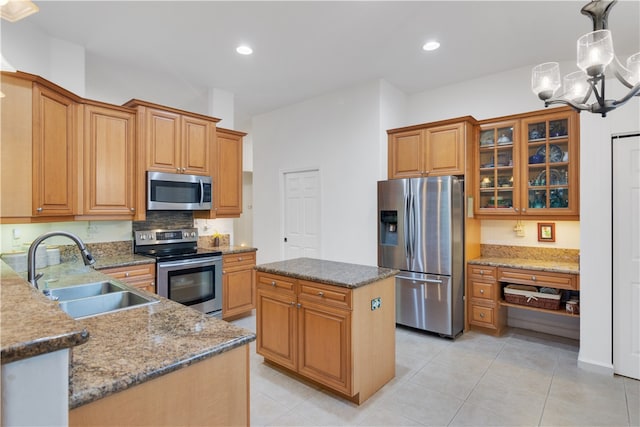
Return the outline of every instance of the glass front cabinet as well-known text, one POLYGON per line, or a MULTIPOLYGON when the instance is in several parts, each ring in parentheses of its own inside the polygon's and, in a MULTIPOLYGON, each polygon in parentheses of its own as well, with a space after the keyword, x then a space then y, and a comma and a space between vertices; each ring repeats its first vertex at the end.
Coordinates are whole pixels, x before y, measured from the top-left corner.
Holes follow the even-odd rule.
POLYGON ((579 218, 579 118, 577 113, 568 108, 559 108, 554 112, 544 111, 514 116, 495 122, 481 122, 478 132, 476 155, 477 175, 474 207, 476 216, 485 217, 522 216, 538 217, 556 216, 579 218))

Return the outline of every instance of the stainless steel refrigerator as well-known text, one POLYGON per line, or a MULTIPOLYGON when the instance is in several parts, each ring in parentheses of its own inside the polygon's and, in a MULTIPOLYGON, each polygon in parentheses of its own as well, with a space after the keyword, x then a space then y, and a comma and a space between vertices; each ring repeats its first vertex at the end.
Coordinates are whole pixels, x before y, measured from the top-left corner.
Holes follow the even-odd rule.
POLYGON ((399 179, 378 182, 378 266, 402 270, 396 277, 396 323, 440 334, 449 337, 455 337, 463 330, 464 320, 464 241, 464 216, 463 181, 453 176, 438 177, 399 179))

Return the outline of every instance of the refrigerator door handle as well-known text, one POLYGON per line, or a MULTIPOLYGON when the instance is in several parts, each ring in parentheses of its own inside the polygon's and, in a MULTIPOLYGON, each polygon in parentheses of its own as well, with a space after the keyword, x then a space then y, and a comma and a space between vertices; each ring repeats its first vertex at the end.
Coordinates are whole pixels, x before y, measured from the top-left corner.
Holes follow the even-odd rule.
POLYGON ((407 263, 409 263, 410 253, 410 244, 409 240, 410 230, 409 231, 410 217, 409 213, 410 211, 410 204, 409 200, 410 196, 408 192, 405 192, 404 199, 404 228, 403 226, 404 236, 405 256, 407 259, 407 263))
POLYGON ((416 222, 415 207, 415 198, 413 194, 411 194, 409 204, 409 251, 412 260, 415 256, 415 235, 416 227, 415 220, 416 222))

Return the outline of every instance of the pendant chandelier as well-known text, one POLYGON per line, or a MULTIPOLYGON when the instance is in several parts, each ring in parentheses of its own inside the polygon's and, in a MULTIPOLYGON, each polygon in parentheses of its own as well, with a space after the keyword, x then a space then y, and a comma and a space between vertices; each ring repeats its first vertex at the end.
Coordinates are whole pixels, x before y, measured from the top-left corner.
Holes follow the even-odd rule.
POLYGON ((559 64, 555 62, 543 63, 533 68, 531 80, 532 91, 544 102, 546 107, 552 104, 563 104, 570 105, 579 112, 584 111, 600 114, 605 117, 607 113, 624 104, 635 96, 640 96, 640 52, 631 55, 626 61, 626 66, 620 63, 614 52, 612 36, 607 24, 608 14, 618 0, 593 0, 581 9, 581 13, 591 18, 593 22, 593 32, 588 33, 579 38, 577 42, 577 66, 582 70, 566 75, 563 80, 564 85, 563 93, 555 95, 561 85, 559 64), (630 89, 626 95, 617 100, 605 99, 605 73, 609 69, 620 83, 630 89), (593 94, 596 102, 588 103, 593 94))

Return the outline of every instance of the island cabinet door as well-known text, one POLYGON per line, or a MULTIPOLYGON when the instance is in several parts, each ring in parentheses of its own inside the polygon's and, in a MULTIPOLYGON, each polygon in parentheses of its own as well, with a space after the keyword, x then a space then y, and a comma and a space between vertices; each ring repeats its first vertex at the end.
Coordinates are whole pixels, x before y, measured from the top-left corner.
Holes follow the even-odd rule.
POLYGON ((296 370, 297 364, 297 328, 295 295, 285 292, 272 291, 258 288, 257 293, 256 321, 257 335, 257 353, 269 360, 289 369, 296 370))
POLYGON ((351 311, 312 303, 302 299, 299 306, 298 321, 299 361, 298 372, 303 375, 347 395, 352 396, 351 336, 351 311))

